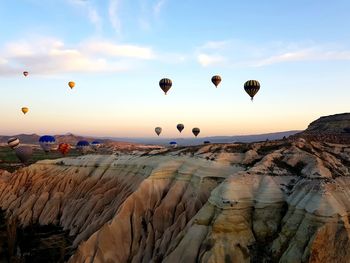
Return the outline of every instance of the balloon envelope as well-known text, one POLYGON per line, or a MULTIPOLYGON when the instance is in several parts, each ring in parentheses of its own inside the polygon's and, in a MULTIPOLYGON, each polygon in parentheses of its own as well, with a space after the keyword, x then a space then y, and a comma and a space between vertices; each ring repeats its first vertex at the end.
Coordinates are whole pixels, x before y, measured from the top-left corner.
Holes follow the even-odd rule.
POLYGON ((245 82, 244 87, 244 88, 246 92, 251 98, 252 101, 257 92, 259 91, 260 87, 260 83, 256 80, 249 80, 245 82))
POLYGON ((19 146, 20 142, 18 138, 14 137, 13 137, 9 139, 8 139, 7 143, 9 144, 7 145, 13 149, 19 146))
POLYGON ((77 145, 76 143, 76 148, 82 153, 84 154, 88 152, 90 148, 90 145, 88 141, 82 140, 80 141, 78 141, 77 145))
POLYGON ((169 90, 172 86, 172 82, 171 80, 167 78, 164 78, 159 81, 159 85, 164 92, 165 94, 166 95, 169 90))
POLYGON ((31 147, 29 146, 20 146, 15 149, 15 153, 18 159, 23 163, 27 163, 31 157, 33 153, 33 151, 31 147))
POLYGON ((71 81, 69 82, 68 83, 69 86, 72 90, 75 86, 75 82, 71 81))
POLYGON ((70 150, 71 146, 67 143, 60 143, 58 147, 58 151, 63 155, 66 155, 70 150))
POLYGON ((221 81, 221 77, 218 75, 214 75, 211 79, 212 83, 217 87, 220 83, 221 81))
POLYGON ((23 74, 26 78, 29 74, 28 71, 24 71, 23 74))
POLYGON ((196 138, 200 132, 200 129, 198 128, 194 128, 193 127, 192 132, 195 136, 196 138))
POLYGON ((54 137, 49 135, 44 135, 39 138, 39 143, 42 148, 46 153, 50 152, 54 148, 56 141, 54 137))
POLYGON ((159 136, 162 131, 162 128, 160 127, 156 127, 155 130, 156 134, 159 136))
POLYGON ((173 141, 169 143, 170 147, 175 148, 177 147, 177 142, 173 141))
POLYGON ((99 150, 97 149, 101 147, 101 142, 97 141, 93 141, 91 144, 91 146, 95 151, 99 150))
POLYGON ((178 124, 177 127, 178 131, 181 133, 184 128, 184 125, 182 124, 178 124))
POLYGON ((27 107, 22 107, 21 110, 23 113, 24 114, 26 114, 29 110, 29 108, 27 107))

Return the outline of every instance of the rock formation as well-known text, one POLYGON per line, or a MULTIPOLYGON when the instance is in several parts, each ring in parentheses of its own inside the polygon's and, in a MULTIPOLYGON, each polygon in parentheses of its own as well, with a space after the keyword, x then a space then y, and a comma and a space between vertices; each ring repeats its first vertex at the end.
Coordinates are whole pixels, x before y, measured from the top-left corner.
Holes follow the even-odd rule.
POLYGON ((0 206, 3 212, 0 216, 0 258, 20 262, 26 259, 38 262, 57 262, 66 260, 70 262, 349 262, 350 252, 349 212, 350 208, 350 146, 321 142, 308 142, 302 139, 246 144, 214 144, 176 149, 164 149, 117 155, 92 155, 41 161, 28 167, 22 168, 14 173, 0 172, 0 206), (35 240, 37 247, 28 247, 27 239, 35 240))

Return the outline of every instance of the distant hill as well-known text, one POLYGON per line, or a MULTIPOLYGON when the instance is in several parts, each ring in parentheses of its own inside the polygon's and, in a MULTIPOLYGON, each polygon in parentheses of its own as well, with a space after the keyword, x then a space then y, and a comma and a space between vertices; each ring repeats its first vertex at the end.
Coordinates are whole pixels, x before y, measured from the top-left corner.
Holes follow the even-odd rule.
POLYGON ((205 141, 209 141, 212 143, 223 143, 242 142, 247 143, 260 141, 271 140, 276 140, 281 139, 284 137, 288 137, 297 133, 301 131, 295 130, 291 130, 293 131, 288 131, 272 133, 261 134, 253 135, 225 136, 218 136, 202 137, 184 138, 178 137, 168 138, 156 137, 140 138, 136 138, 108 137, 110 140, 132 142, 144 144, 149 144, 168 145, 170 141, 176 141, 180 145, 196 145, 201 144, 205 141))

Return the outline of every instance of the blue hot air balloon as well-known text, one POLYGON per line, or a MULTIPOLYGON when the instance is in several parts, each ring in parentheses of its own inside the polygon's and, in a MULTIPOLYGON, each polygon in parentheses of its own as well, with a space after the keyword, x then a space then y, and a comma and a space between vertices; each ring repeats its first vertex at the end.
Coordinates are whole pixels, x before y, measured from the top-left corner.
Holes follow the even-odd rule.
POLYGON ((54 149, 54 148, 56 141, 54 137, 49 135, 44 135, 39 138, 39 143, 43 150, 47 153, 54 149))
POLYGON ((210 144, 210 141, 206 141, 202 142, 205 144, 210 144))
POLYGON ((91 143, 91 147, 96 151, 99 149, 97 148, 100 148, 102 144, 101 143, 100 141, 94 141, 91 143))
POLYGON ((175 148, 177 147, 177 142, 173 141, 169 143, 170 147, 175 148))
POLYGON ((76 147, 81 153, 85 154, 90 149, 90 145, 88 141, 82 140, 80 141, 78 141, 77 145, 76 143, 76 147))

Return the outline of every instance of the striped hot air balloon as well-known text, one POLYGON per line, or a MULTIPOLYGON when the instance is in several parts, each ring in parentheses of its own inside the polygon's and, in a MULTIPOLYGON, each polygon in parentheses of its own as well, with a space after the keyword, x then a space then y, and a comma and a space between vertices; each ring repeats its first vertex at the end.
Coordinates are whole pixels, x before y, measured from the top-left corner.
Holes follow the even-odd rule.
POLYGON ((13 137, 9 139, 8 138, 7 144, 8 142, 8 146, 12 148, 13 149, 14 149, 19 146, 20 142, 18 138, 14 137, 13 137))
POLYGON ((167 78, 164 78, 160 80, 159 83, 160 88, 164 91, 165 95, 166 95, 169 90, 172 86, 172 82, 171 80, 167 78))
POLYGON ((251 98, 252 102, 253 100, 253 99, 257 92, 259 91, 260 87, 260 83, 256 80, 249 80, 245 82, 244 87, 245 90, 251 98))

